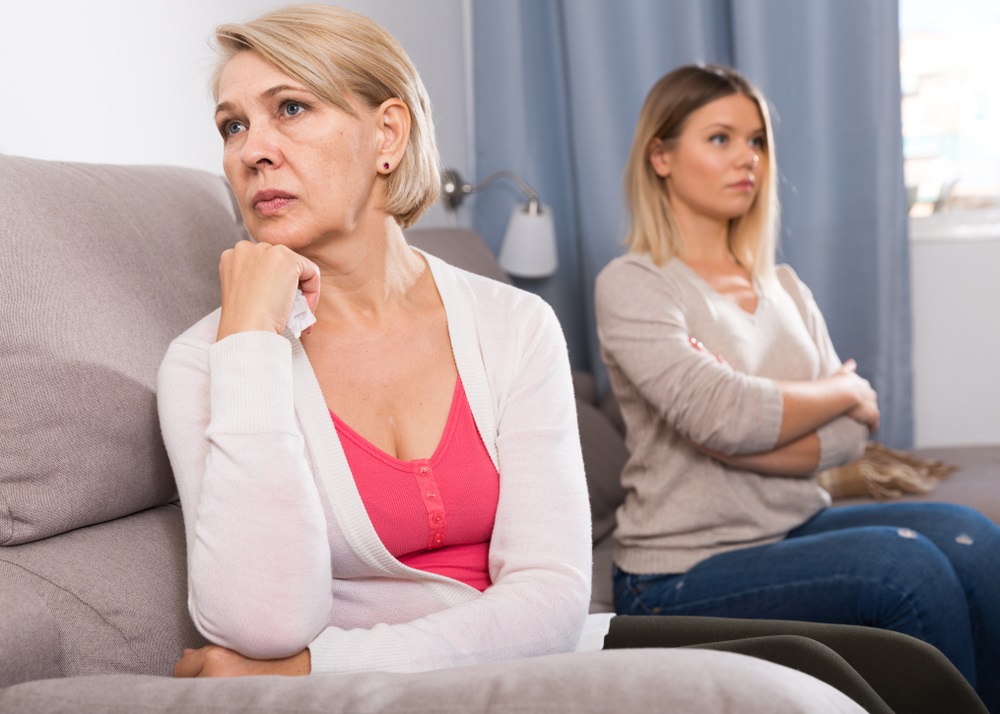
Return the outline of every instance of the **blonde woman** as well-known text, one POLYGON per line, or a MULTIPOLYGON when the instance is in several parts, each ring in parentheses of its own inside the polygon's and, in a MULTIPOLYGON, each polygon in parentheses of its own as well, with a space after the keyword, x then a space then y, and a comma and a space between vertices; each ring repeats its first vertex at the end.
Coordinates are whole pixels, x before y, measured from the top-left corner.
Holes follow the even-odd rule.
POLYGON ((418 74, 399 43, 369 18, 330 6, 306 5, 277 10, 248 23, 218 27, 219 63, 215 80, 216 122, 224 144, 223 165, 253 242, 243 241, 220 258, 221 307, 173 341, 158 376, 160 420, 183 506, 189 558, 189 608, 196 626, 214 646, 186 652, 174 671, 180 676, 373 670, 418 671, 574 650, 579 640, 590 600, 589 513, 567 352, 561 329, 550 307, 533 295, 457 269, 407 246, 403 233, 439 195, 440 173, 428 97, 418 74), (286 326, 299 290, 317 322, 300 334, 286 326))
POLYGON ((618 613, 763 618, 873 626, 911 635, 938 647, 977 690, 993 712, 1000 709, 1000 529, 972 509, 942 504, 885 504, 834 509, 813 476, 816 471, 858 458, 879 422, 878 397, 851 362, 838 359, 817 304, 789 266, 774 266, 778 216, 774 144, 766 100, 742 75, 726 67, 688 65, 665 75, 650 91, 641 112, 626 170, 626 191, 632 215, 627 254, 611 262, 597 278, 596 305, 602 355, 625 420, 630 458, 621 476, 628 495, 617 516, 615 590, 618 613))

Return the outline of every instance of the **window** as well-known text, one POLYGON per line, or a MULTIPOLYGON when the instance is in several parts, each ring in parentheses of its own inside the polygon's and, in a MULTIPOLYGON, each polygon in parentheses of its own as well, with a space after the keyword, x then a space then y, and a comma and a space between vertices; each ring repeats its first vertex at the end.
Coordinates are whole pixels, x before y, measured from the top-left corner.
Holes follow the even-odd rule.
POLYGON ((993 235, 1000 220, 1000 2, 996 0, 900 0, 900 53, 904 170, 911 218, 917 218, 939 214, 954 214, 944 221, 960 220, 969 225, 990 223, 993 235))

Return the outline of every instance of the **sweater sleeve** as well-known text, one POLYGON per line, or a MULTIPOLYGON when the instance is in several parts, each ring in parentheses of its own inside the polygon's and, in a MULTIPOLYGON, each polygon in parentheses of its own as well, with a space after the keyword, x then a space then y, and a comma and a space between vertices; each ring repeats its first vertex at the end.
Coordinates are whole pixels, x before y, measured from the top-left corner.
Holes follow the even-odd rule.
MULTIPOLYGON (((796 303, 809 334, 815 344, 820 361, 819 377, 830 376, 843 364, 832 343, 825 320, 810 290, 797 276, 789 265, 781 265, 776 269, 780 284, 796 303)), ((820 441, 820 459, 816 470, 820 471, 858 459, 863 455, 869 436, 868 427, 846 415, 837 418, 816 430, 820 441)))
POLYGON ((268 659, 298 654, 327 624, 331 605, 329 544, 324 515, 294 413, 290 345, 284 337, 266 332, 239 333, 214 344, 186 333, 172 343, 161 365, 158 378, 158 406, 164 439, 178 487, 184 515, 188 557, 189 610, 197 628, 209 640, 253 658, 268 659))
POLYGON ((694 349, 689 341, 692 335, 682 297, 656 268, 634 261, 620 261, 609 266, 598 276, 595 297, 598 332, 602 350, 622 376, 663 420, 682 435, 696 443, 725 454, 756 453, 772 449, 777 441, 782 417, 782 396, 773 380, 741 373, 704 352, 694 349))
POLYGON ((501 397, 496 442, 501 487, 488 559, 493 583, 484 593, 407 623, 378 625, 368 630, 328 628, 310 646, 314 671, 355 671, 368 670, 421 671, 574 650, 579 640, 590 600, 591 564, 589 508, 566 344, 554 313, 539 300, 537 309, 519 312, 513 368, 500 381, 508 381, 505 398, 501 397))

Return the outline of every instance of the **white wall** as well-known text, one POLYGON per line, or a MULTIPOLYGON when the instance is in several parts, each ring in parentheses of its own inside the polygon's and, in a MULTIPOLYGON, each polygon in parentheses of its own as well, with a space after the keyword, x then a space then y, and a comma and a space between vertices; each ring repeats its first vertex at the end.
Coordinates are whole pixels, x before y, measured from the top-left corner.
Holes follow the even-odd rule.
MULTIPOLYGON (((953 236, 933 239, 916 239, 912 244, 914 340, 913 349, 915 442, 917 447, 972 445, 1000 445, 1000 321, 1000 236, 966 239, 953 236)), ((1000 221, 993 230, 1000 231, 1000 221)))
MULTIPOLYGON (((208 79, 214 58, 208 40, 216 24, 241 21, 288 2, 279 0, 0 0, 0 153, 56 160, 110 163, 182 165, 221 173, 221 141, 214 127, 208 79)), ((444 165, 457 168, 466 176, 474 175, 467 91, 471 69, 466 60, 468 0, 341 0, 337 4, 370 16, 399 38, 418 68, 434 104, 439 147, 444 165)), ((438 206, 422 220, 422 226, 452 222, 438 206)))

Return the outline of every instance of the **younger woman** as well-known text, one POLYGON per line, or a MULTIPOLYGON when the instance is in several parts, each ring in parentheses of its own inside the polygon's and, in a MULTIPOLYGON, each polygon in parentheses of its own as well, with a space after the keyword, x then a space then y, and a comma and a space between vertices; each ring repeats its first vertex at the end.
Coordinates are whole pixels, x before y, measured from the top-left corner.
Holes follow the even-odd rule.
POLYGON ((1000 712, 1000 530, 978 512, 954 505, 893 503, 834 509, 813 476, 818 470, 857 459, 880 420, 876 394, 850 361, 839 360, 813 296, 789 266, 773 264, 778 221, 777 170, 767 105, 762 95, 734 70, 717 66, 684 66, 666 75, 651 89, 641 112, 626 171, 626 189, 632 216, 627 254, 611 262, 597 278, 597 321, 603 356, 626 424, 630 457, 622 476, 628 497, 618 513, 615 590, 617 612, 627 614, 709 615, 867 625, 909 634, 938 647, 978 690, 992 712, 1000 712))

